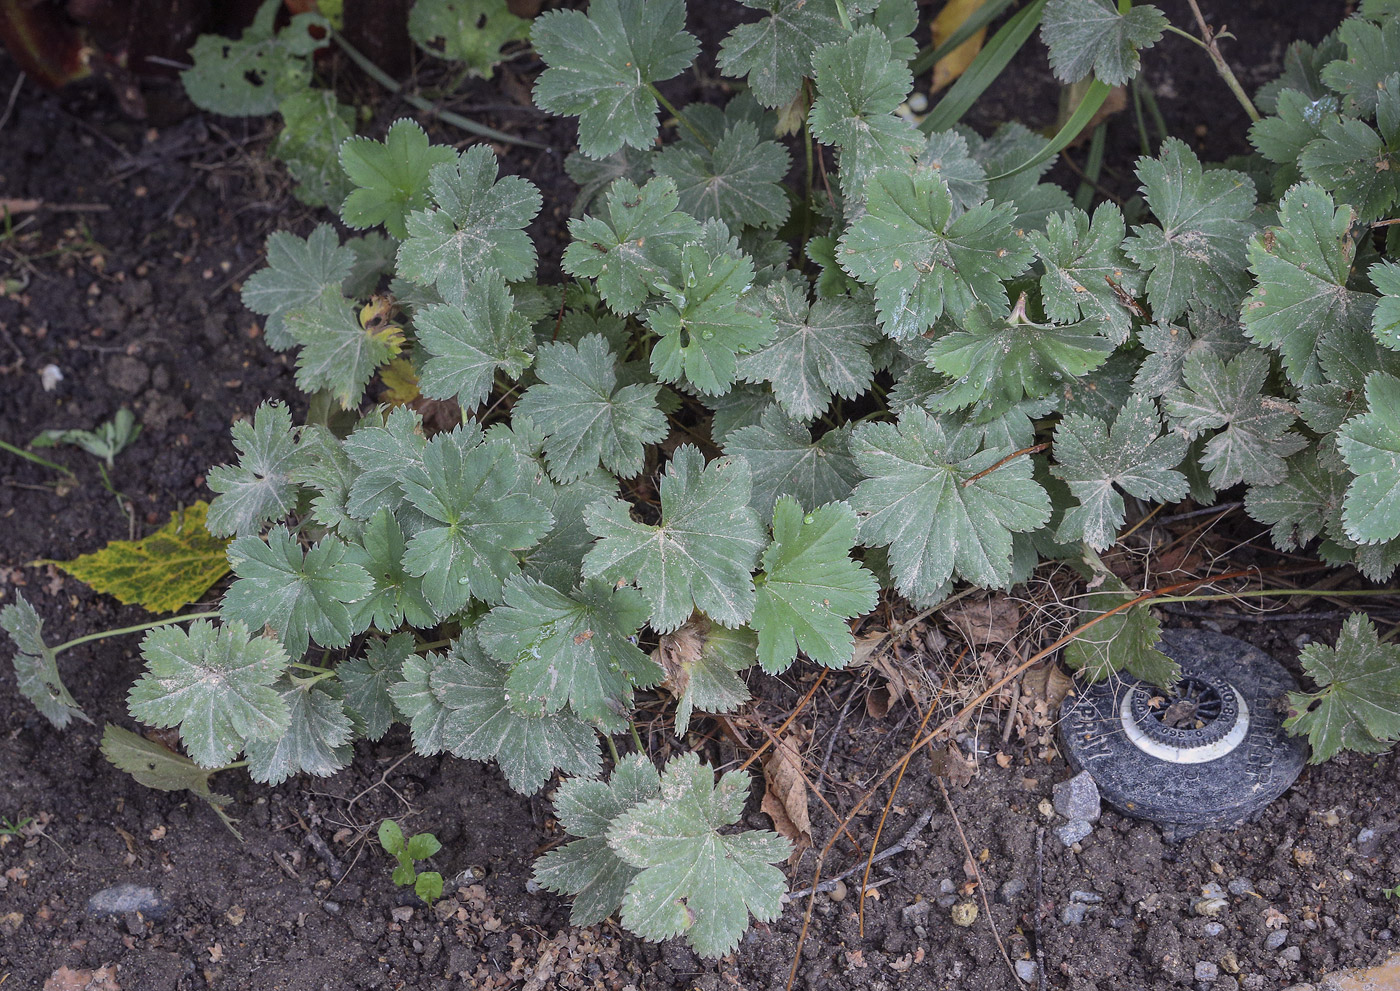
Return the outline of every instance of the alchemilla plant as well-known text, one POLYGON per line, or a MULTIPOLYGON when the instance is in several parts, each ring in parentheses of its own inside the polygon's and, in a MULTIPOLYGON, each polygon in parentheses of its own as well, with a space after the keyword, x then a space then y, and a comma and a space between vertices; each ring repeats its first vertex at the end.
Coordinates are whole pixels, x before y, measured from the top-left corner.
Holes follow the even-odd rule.
MULTIPOLYGON (((1129 500, 1208 503, 1234 489, 1282 550, 1304 548, 1382 582, 1400 565, 1400 241, 1387 222, 1400 201, 1400 14, 1392 0, 1369 0, 1323 44, 1290 48, 1284 75, 1259 93, 1252 156, 1217 167, 1174 138, 1137 164, 1145 210, 1084 209, 1040 177, 1062 144, 1010 123, 988 137, 957 124, 957 87, 920 126, 898 112, 912 87, 914 0, 752 0, 760 15, 725 38, 716 57, 738 93, 724 106, 671 106, 658 88, 696 60, 682 0, 594 0, 586 11, 551 11, 536 19, 529 40, 546 66, 533 91, 540 109, 579 121, 568 169, 581 186, 559 285, 540 284, 530 227, 542 195, 480 144, 459 153, 402 119, 380 140, 350 135, 354 116, 314 89, 302 20, 196 51, 189 92, 222 112, 284 113, 295 173, 344 223, 269 237, 266 266, 242 288, 272 347, 296 352, 296 380, 321 414, 302 424, 273 402, 233 428, 239 461, 210 471, 209 531, 226 537, 233 578, 214 622, 150 631, 128 708, 138 722, 178 729, 189 759, 114 737, 128 768, 163 787, 208 787, 208 773, 242 757, 258 782, 332 773, 351 760, 351 743, 408 722, 417 752, 495 761, 514 789, 533 793, 562 773, 555 809, 574 839, 540 861, 538 882, 573 897, 577 923, 611 916, 649 940, 682 934, 706 956, 733 950, 749 922, 779 913, 788 843, 770 831, 735 831, 751 782, 742 769, 719 775, 689 754, 657 770, 643 753, 618 758, 612 736, 628 732, 635 694, 669 675, 638 643, 686 628, 702 639, 672 678, 681 733, 696 712, 730 712, 749 698, 744 671, 784 672, 800 655, 833 668, 852 659, 851 620, 873 609, 881 587, 930 607, 961 583, 1000 589, 1023 581, 1042 558, 1096 561, 1124 527, 1129 500), (410 402, 419 396, 455 411, 450 429, 430 430, 410 402), (819 181, 818 152, 839 167, 819 181)), ((1400 652, 1358 614, 1333 648, 1310 644, 1301 660, 1321 690, 1292 698, 1291 729, 1308 734, 1319 761, 1343 748, 1379 752, 1400 737, 1400 652)), ((1039 21, 1054 71, 1067 83, 1094 75, 1090 95, 1130 79, 1168 24, 1155 7, 1103 0, 1036 0, 1010 28, 1039 21)), ((1110 615, 1064 656, 1090 680, 1121 670, 1167 685, 1176 677, 1145 606, 1110 615)), ((27 604, 6 607, 22 688, 58 725, 79 714, 27 604)), ((456 52, 447 4, 421 0, 414 14, 435 54, 456 52)), ((1102 574, 1085 618, 1129 602, 1133 593, 1102 574)), ((506 40, 470 49, 486 74, 506 40)), ((1002 34, 983 53, 1009 57, 1002 34)))

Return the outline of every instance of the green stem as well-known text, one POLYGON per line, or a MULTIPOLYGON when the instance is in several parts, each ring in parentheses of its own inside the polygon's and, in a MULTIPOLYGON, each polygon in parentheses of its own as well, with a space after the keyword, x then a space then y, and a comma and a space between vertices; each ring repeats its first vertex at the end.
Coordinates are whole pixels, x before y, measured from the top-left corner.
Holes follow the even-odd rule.
POLYGON ((76 477, 71 470, 61 465, 57 464, 2 440, 0 440, 0 449, 8 452, 42 466, 62 473, 70 478, 76 477))
POLYGON ((615 743, 610 735, 605 734, 604 737, 610 752, 615 767, 620 763, 620 755, 615 743))
POLYGON ((695 138, 707 151, 713 152, 713 146, 705 137, 659 90, 654 84, 647 83, 647 89, 669 114, 695 138))
POLYGON ((245 767, 249 764, 247 760, 240 760, 234 762, 228 763, 217 768, 212 769, 210 773, 217 773, 221 771, 231 770, 245 767))
POLYGON ((439 640, 425 642, 419 645, 415 649, 415 653, 423 653, 451 645, 453 641, 449 639, 441 639, 439 640))
POLYGON ((287 665, 288 667, 311 672, 319 677, 327 674, 334 673, 333 669, 322 666, 314 665, 301 662, 292 662, 287 665))
POLYGON ((1154 605, 1161 603, 1186 602, 1225 601, 1232 599, 1253 598, 1290 597, 1297 596, 1327 598, 1334 597, 1359 597, 1394 596, 1398 593, 1393 589, 1331 590, 1297 589, 1262 589, 1237 592, 1155 597, 1150 601, 1154 605))
POLYGON ((1170 26, 1170 30, 1189 38, 1205 49, 1220 75, 1252 121, 1257 122, 1261 120, 1261 116, 1221 53, 1214 34, 1206 23, 1196 0, 1188 0, 1202 37, 1200 41, 1185 32, 1170 26))
POLYGON ((629 726, 632 739, 638 753, 645 753, 645 749, 638 731, 635 721, 629 720, 629 726))
POLYGON ((435 116, 444 122, 485 138, 514 145, 544 150, 548 150, 546 146, 529 140, 507 134, 450 111, 440 109, 422 97, 405 91, 401 85, 360 52, 338 32, 332 32, 332 38, 345 54, 369 77, 416 109, 435 116))
POLYGON ((131 626, 103 631, 78 637, 52 648, 55 655, 73 647, 86 643, 111 637, 133 633, 184 622, 205 619, 217 619, 221 615, 216 611, 212 611, 169 618, 131 626))

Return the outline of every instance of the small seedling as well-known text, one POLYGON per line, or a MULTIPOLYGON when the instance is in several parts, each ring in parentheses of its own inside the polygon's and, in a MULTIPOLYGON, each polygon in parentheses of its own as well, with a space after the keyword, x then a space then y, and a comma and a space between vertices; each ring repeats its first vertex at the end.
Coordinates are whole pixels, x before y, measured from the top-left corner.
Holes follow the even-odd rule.
POLYGON ((1388 900, 1393 899, 1400 899, 1400 882, 1397 882, 1393 887, 1386 889, 1381 889, 1381 892, 1388 900))
POLYGON ((16 821, 12 821, 5 817, 0 817, 0 836, 8 836, 17 838, 23 835, 23 829, 35 820, 31 817, 22 818, 16 821))
POLYGON ((425 861, 441 850, 441 844, 432 833, 419 833, 406 840, 400 827, 394 820, 386 819, 380 825, 378 832, 379 842, 385 851, 396 858, 397 864, 392 873, 392 880, 399 886, 412 885, 417 896, 430 905, 442 896, 443 880, 441 874, 435 871, 417 872, 416 861, 425 861))
POLYGON ((99 425, 95 430, 45 430, 30 442, 32 447, 54 447, 60 444, 70 444, 78 446, 89 453, 104 460, 107 468, 113 468, 115 456, 134 442, 143 429, 129 409, 121 408, 112 420, 99 425))

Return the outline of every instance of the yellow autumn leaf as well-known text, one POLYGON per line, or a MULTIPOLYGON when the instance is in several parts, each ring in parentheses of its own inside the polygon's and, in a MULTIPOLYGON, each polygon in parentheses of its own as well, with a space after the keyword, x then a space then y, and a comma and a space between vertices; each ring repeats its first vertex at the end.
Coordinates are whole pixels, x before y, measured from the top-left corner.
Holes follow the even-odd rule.
MULTIPOLYGON (((934 65, 930 93, 937 92, 957 79, 968 67, 982 49, 987 29, 983 27, 934 65)), ((933 46, 937 47, 950 37, 984 4, 986 0, 949 0, 931 24, 933 46)))
POLYGON ((393 406, 405 405, 420 397, 417 375, 410 361, 405 358, 396 358, 380 369, 380 376, 385 388, 379 395, 380 402, 393 406))
POLYGON ((112 595, 125 605, 137 604, 154 613, 173 612, 198 599, 229 570, 226 555, 227 539, 213 537, 204 526, 209 504, 201 500, 179 512, 172 512, 170 522, 154 533, 138 541, 111 541, 100 551, 80 556, 72 561, 43 561, 38 563, 52 564, 101 593, 112 595))

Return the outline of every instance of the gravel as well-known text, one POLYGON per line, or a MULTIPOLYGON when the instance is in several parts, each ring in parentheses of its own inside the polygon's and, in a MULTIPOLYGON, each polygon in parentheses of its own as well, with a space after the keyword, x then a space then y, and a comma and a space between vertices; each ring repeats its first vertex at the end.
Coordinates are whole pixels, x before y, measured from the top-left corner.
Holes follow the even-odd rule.
POLYGON ((99 917, 139 912, 147 918, 156 920, 163 918, 170 908, 169 903, 162 899, 154 887, 126 883, 113 886, 99 891, 90 897, 87 904, 88 914, 99 917))
POLYGON ((1097 821, 1100 815, 1101 805, 1099 790, 1093 778, 1088 771, 1083 771, 1072 778, 1055 784, 1053 788, 1053 804, 1056 811, 1067 820, 1097 821))
POLYGON ((1285 944, 1289 935, 1288 931, 1284 930, 1280 930, 1269 933, 1264 942, 1264 948, 1269 951, 1277 950, 1285 944))
POLYGON ((1063 845, 1068 848, 1088 837, 1093 830, 1093 826, 1089 821, 1082 819, 1074 819, 1056 828, 1055 833, 1063 845))

